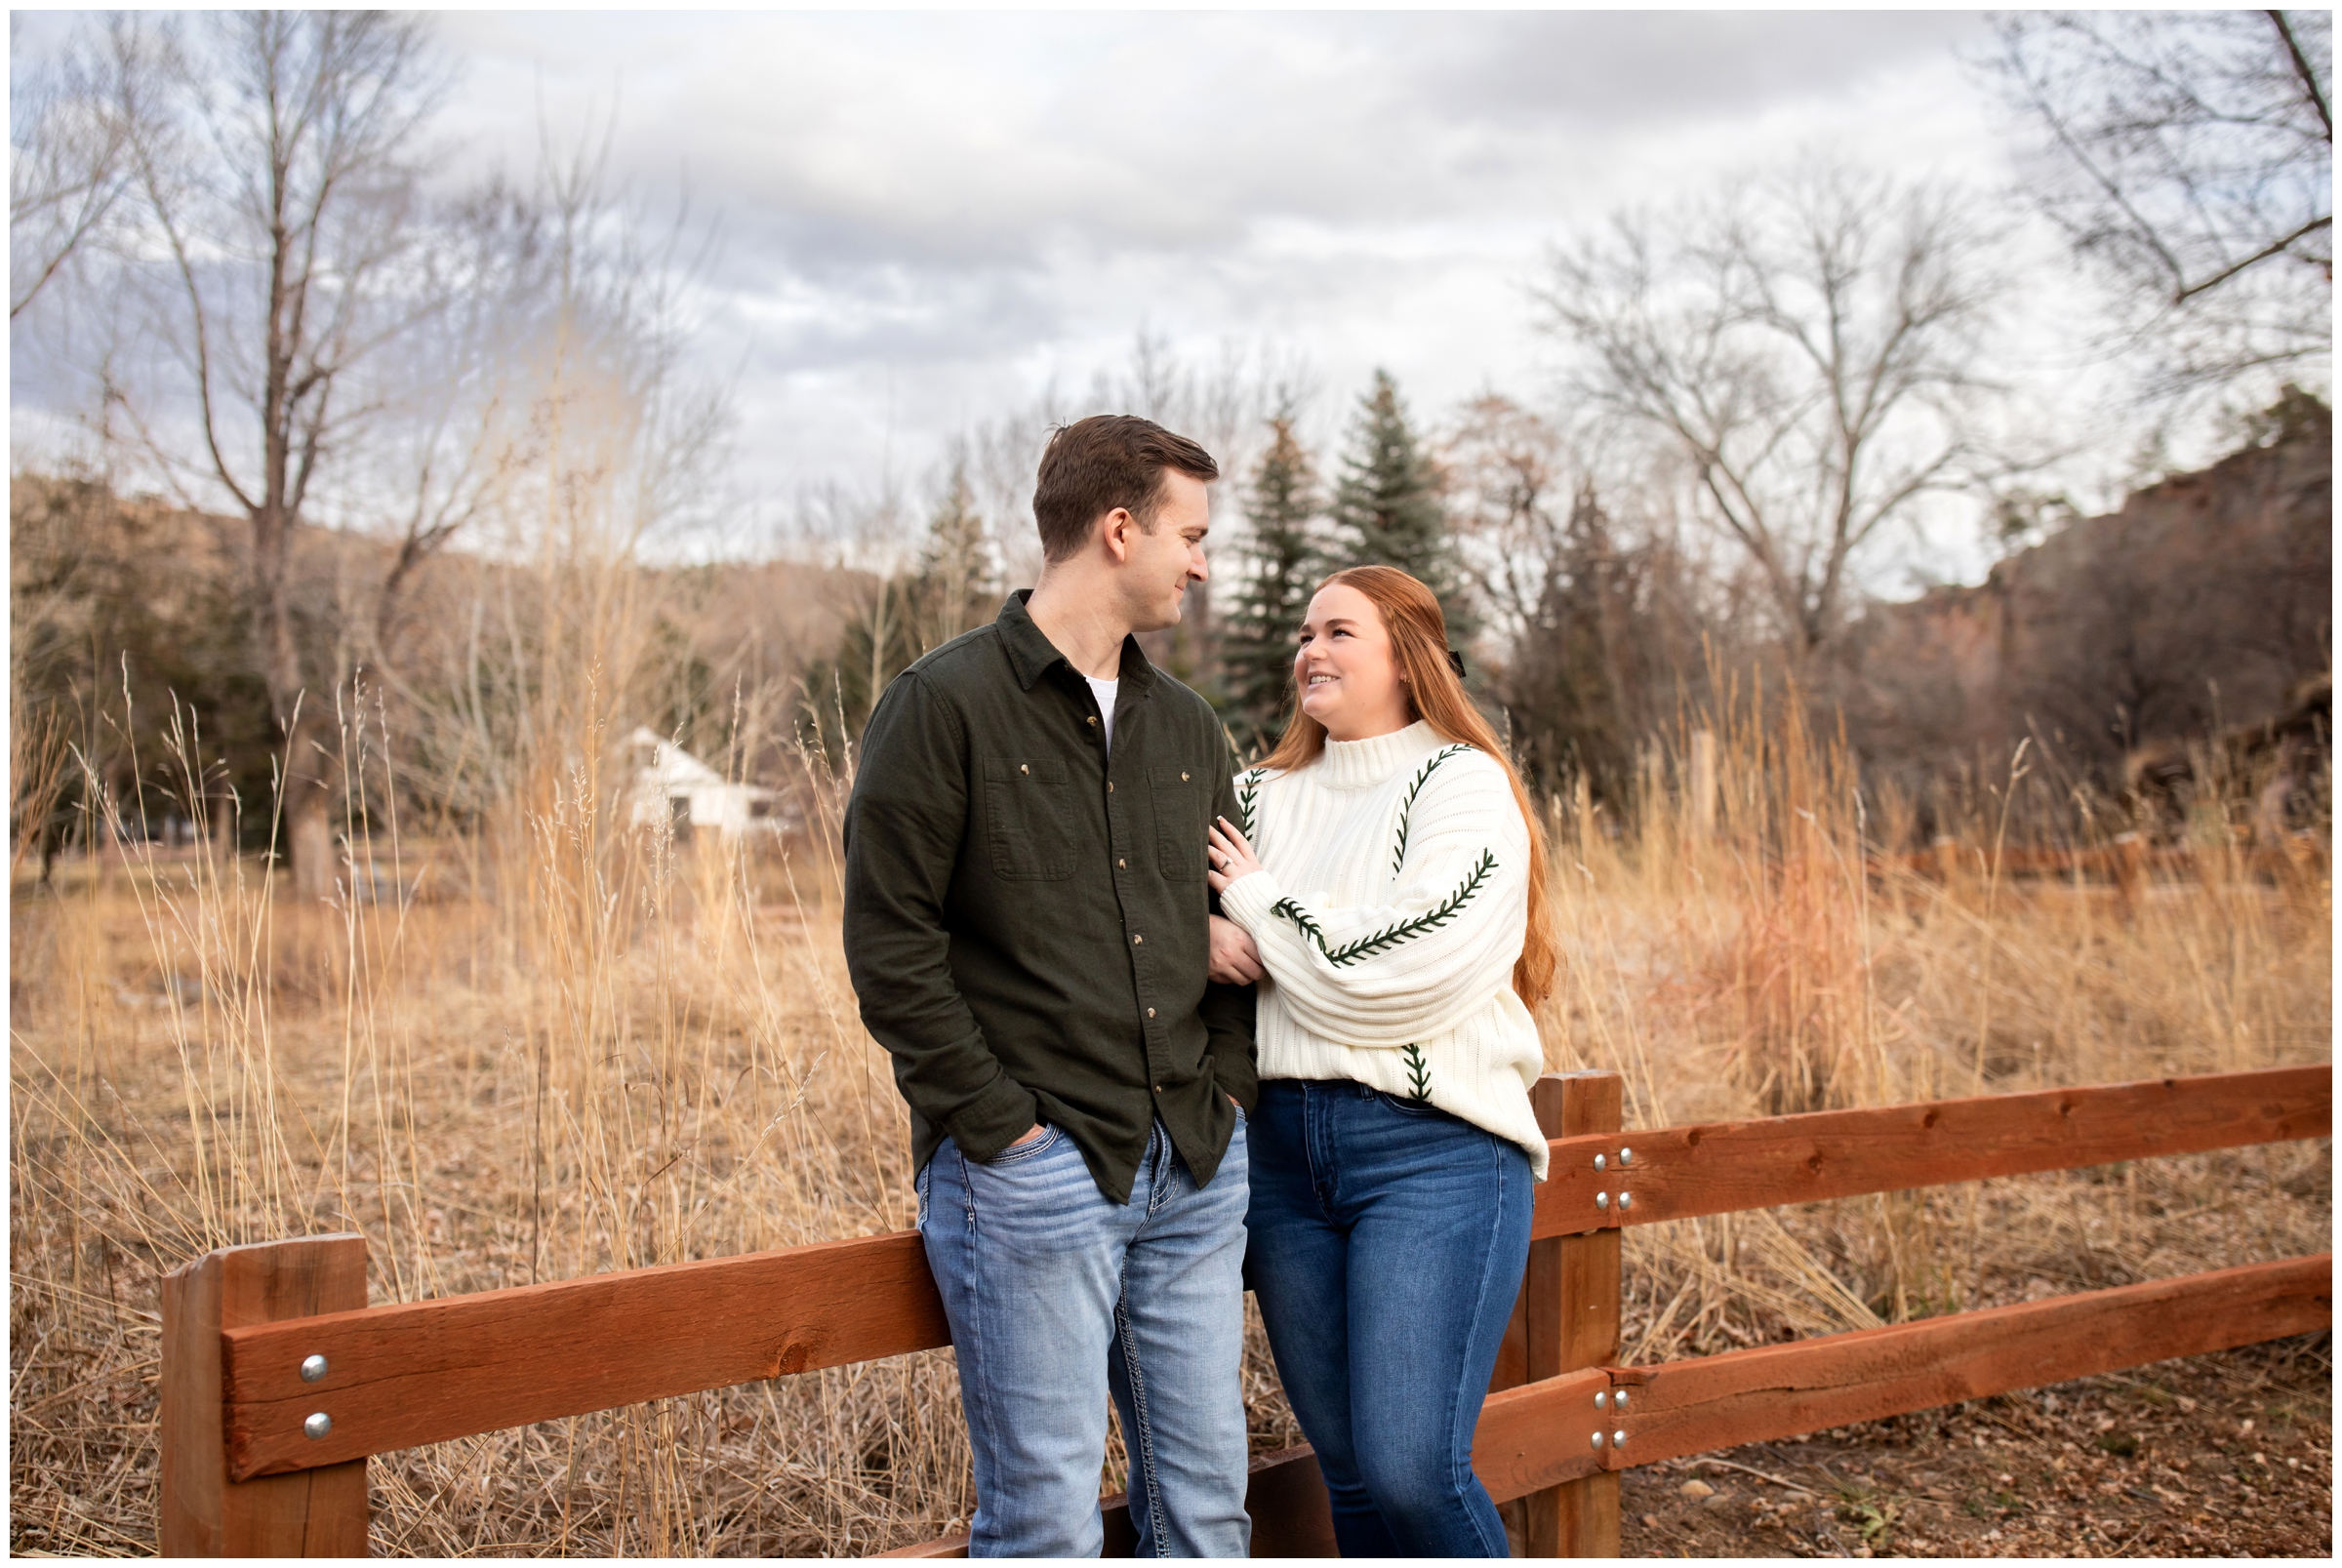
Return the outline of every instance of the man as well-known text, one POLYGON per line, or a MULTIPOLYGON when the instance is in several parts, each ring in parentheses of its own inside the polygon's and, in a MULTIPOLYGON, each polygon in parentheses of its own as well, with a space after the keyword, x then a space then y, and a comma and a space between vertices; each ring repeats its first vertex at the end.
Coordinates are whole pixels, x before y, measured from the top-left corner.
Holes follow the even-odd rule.
POLYGON ((1013 596, 994 623, 933 650, 889 685, 868 727, 846 823, 845 949, 867 1027, 889 1051, 910 1116, 922 1238, 952 1330, 976 1470, 971 1556, 1090 1556, 1104 1545, 1097 1496, 1111 1393, 1130 1453, 1129 1498, 1142 1554, 1246 1555, 1246 1431, 1239 1384, 1247 1170, 1243 1116, 1256 1097, 1250 987, 1209 984, 1206 825, 1235 811, 1228 744, 1208 704, 1150 663, 1132 634, 1176 624, 1187 585, 1207 581, 1208 484, 1219 468, 1202 447, 1141 418, 1099 416, 1056 431, 1042 457, 1033 504, 1047 562, 1036 588, 1013 596))

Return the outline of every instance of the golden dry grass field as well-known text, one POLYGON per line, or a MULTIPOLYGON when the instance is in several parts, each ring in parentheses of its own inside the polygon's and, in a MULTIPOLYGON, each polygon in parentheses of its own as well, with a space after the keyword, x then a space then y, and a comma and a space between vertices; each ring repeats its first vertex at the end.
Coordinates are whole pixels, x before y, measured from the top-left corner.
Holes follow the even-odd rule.
MULTIPOLYGON (((377 820, 352 853, 357 900, 296 907, 260 862, 127 844, 61 861, 46 888, 19 862, 11 930, 11 1539, 18 1552, 136 1553, 153 1549, 158 1274, 214 1246, 310 1232, 363 1230, 380 1303, 904 1228, 913 1217, 904 1120, 883 1055, 861 1029, 838 945, 835 814, 844 784, 809 768, 807 831, 752 851, 645 837, 625 826, 616 787, 582 767, 545 769, 496 828, 428 838, 377 820)), ((1979 788, 1949 879, 1902 868, 1908 815, 1858 797, 1842 761, 1794 729, 1770 739, 1751 727, 1723 736, 1720 805, 1712 827, 1668 795, 1662 769, 1621 831, 1608 812, 1559 799, 1550 817, 1567 971, 1544 1018, 1550 1066, 1614 1065, 1629 1083, 1629 1126, 2328 1060, 2332 1033, 2330 828, 2274 876, 2248 868, 2219 822, 2200 823, 2196 869, 2140 891, 1995 874, 2014 794, 1979 788)), ((372 1466, 377 1553, 847 1554, 911 1543, 965 1523, 969 1466, 949 1351, 936 1351, 386 1455, 372 1466)), ((2323 1141, 1631 1230, 1627 1356, 1648 1360, 2325 1249, 2330 1231, 2330 1146, 2323 1141)), ((1298 1440, 1256 1329, 1245 1380, 1258 1448, 1298 1440)))

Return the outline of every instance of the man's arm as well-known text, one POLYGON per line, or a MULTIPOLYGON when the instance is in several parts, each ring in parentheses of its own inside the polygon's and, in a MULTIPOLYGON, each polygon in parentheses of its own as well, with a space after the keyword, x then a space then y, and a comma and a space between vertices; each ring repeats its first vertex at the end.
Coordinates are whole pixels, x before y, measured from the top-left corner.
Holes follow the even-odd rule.
POLYGON ((949 972, 944 905, 963 840, 969 808, 969 758, 956 717, 918 672, 907 672, 889 685, 867 730, 845 824, 844 946, 866 1027, 892 1054, 899 1090, 916 1112, 945 1131, 973 1159, 990 1158, 1036 1124, 1037 1103, 996 1061, 949 972))
MULTIPOLYGON (((1257 1102, 1258 1088, 1255 1032, 1256 994, 1254 986, 1209 983, 1199 1009, 1207 1029, 1219 1087, 1233 1097, 1249 1115, 1257 1102)), ((1233 788, 1233 760, 1215 725, 1215 750, 1219 755, 1212 816, 1235 820, 1238 810, 1233 788)), ((1210 900, 1213 914, 1221 910, 1217 893, 1210 900)))

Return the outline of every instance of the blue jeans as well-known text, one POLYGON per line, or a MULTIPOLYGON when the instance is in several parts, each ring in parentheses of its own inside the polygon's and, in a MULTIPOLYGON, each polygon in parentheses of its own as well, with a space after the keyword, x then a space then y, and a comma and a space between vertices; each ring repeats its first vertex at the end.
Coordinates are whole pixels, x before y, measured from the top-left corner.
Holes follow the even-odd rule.
POLYGON ((1347 1081, 1264 1081, 1252 1125, 1249 1274, 1283 1385, 1324 1474, 1338 1546, 1345 1556, 1506 1557, 1510 1548, 1501 1516, 1470 1466, 1474 1432, 1525 1267, 1530 1237, 1533 1177, 1525 1151, 1456 1117, 1347 1081))
POLYGON ((1247 1556, 1247 1430, 1240 1386, 1248 1139, 1242 1119, 1209 1187, 1199 1189, 1158 1121, 1127 1204, 1116 1205, 1101 1193, 1073 1141, 1055 1127, 985 1163, 969 1159, 948 1138, 917 1176, 920 1231, 951 1330, 973 1453, 978 1505, 971 1528, 970 1556, 1097 1557, 1104 1544, 1098 1498, 1111 1394, 1130 1455, 1129 1502, 1140 1555, 1247 1556))

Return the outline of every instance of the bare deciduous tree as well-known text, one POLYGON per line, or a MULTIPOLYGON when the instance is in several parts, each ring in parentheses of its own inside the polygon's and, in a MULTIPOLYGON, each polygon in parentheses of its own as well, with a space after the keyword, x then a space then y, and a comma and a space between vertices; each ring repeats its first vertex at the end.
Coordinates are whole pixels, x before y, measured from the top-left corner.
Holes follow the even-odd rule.
POLYGON ((11 90, 11 258, 10 319, 14 321, 84 246, 101 232, 131 182, 130 144, 134 120, 147 109, 141 87, 147 76, 141 60, 98 48, 86 34, 76 36, 56 60, 28 70, 11 90))
POLYGON ((1514 646, 1534 623, 1548 569, 1560 544, 1573 465, 1563 432, 1548 418, 1492 389, 1468 401, 1455 427, 1439 445, 1450 519, 1457 536, 1459 553, 1486 618, 1485 630, 1501 643, 1514 646))
POLYGON ((159 267, 130 267, 157 351, 147 363, 109 368, 108 400, 190 506, 223 499, 248 523, 247 592, 255 658, 291 758, 283 802, 299 895, 317 898, 330 891, 333 862, 328 762, 320 741, 328 707, 303 656, 289 583, 294 544, 326 485, 386 405, 380 388, 366 383, 371 363, 420 309, 410 259, 418 231, 415 138, 439 87, 420 21, 362 12, 249 13, 118 24, 113 36, 137 205, 131 248, 165 258, 159 267), (132 94, 151 95, 153 112, 131 114, 132 94))
POLYGON ((2218 384, 2261 367, 2293 374, 2330 361, 2332 249, 2330 11, 2013 12, 1999 23, 1999 52, 1992 63, 2012 104, 2045 136, 2027 183, 2039 207, 2118 287, 2123 334, 2151 351, 2161 393, 2218 384))
POLYGON ((1606 232, 1557 252, 1541 297, 1547 329, 1575 351, 1570 384, 1586 406, 1658 437, 1690 458, 1699 514, 1739 546, 1762 579, 1790 651, 1800 659, 1831 643, 1844 622, 1856 555, 1925 494, 1966 487, 1991 466, 1976 423, 1988 387, 1977 370, 2000 283, 1991 241, 1952 190, 1810 165, 1743 193, 1663 215, 1619 215, 1606 232))

